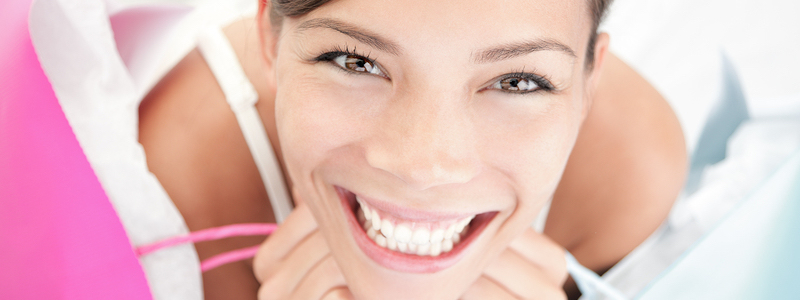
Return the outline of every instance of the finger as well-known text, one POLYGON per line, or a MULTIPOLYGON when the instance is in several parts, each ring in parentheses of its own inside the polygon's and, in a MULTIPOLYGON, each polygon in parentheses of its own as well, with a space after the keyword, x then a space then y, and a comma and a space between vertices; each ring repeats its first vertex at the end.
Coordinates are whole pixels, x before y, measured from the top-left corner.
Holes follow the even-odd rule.
POLYGON ((323 296, 322 300, 351 300, 355 298, 353 296, 347 287, 337 287, 330 290, 323 296))
POLYGON ((553 282, 544 271, 534 264, 519 255, 513 251, 507 250, 500 254, 498 258, 485 269, 484 276, 491 280, 509 293, 519 298, 530 299, 561 299, 560 294, 562 292, 561 285, 553 282))
POLYGON ((259 291, 260 299, 287 299, 291 293, 308 273, 330 253, 329 248, 325 240, 319 231, 315 231, 309 238, 305 240, 291 253, 287 255, 283 261, 277 263, 278 267, 274 268, 274 272, 265 274, 264 280, 259 291))
POLYGON ((461 298, 463 300, 472 300, 495 299, 499 300, 506 299, 517 299, 505 289, 490 279, 482 276, 472 284, 461 298))
POLYGON ((295 289, 290 299, 302 300, 321 299, 325 293, 333 288, 346 286, 345 280, 335 260, 329 255, 314 267, 295 289))
POLYGON ((526 260, 536 265, 544 271, 553 283, 560 285, 564 283, 567 277, 566 262, 566 253, 564 249, 546 236, 536 232, 532 229, 527 229, 521 236, 512 241, 509 247, 511 249, 526 260))
POLYGON ((311 234, 317 227, 315 220, 306 205, 299 205, 294 210, 287 218, 283 224, 262 244, 255 256, 253 263, 255 275, 259 282, 263 282, 267 275, 273 273, 279 262, 289 253, 311 234))

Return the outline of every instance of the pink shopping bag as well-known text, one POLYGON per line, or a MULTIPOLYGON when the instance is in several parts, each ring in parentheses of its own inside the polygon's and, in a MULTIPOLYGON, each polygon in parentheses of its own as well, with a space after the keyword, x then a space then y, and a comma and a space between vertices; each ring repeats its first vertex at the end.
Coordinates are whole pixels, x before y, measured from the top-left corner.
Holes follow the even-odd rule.
POLYGON ((118 218, 79 145, 41 68, 30 40, 27 21, 31 0, 11 0, 0 2, 0 289, 4 299, 152 299, 144 274, 118 218))

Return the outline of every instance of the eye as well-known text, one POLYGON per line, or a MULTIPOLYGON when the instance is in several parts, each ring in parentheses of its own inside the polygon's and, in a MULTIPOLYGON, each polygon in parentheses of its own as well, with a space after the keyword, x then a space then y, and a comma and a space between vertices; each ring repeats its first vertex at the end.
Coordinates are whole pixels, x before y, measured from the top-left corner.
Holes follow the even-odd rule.
POLYGON ((522 72, 515 72, 500 76, 492 84, 485 88, 488 90, 498 90, 502 92, 514 94, 525 94, 539 91, 546 92, 551 92, 558 91, 554 85, 545 77, 534 73, 522 72))
POLYGON ((348 71, 359 73, 367 73, 385 77, 384 73, 377 66, 373 61, 365 57, 358 55, 353 54, 341 53, 334 57, 332 61, 340 67, 348 71))
POLYGON ((523 93, 535 91, 541 88, 539 84, 532 79, 519 76, 512 76, 497 80, 492 86, 493 90, 494 89, 516 93, 523 93))

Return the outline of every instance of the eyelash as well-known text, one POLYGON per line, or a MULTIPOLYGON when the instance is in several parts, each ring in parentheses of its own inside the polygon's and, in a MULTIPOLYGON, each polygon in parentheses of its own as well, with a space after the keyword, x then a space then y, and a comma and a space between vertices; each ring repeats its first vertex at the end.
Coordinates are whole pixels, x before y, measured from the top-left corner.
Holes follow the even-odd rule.
POLYGON ((375 67, 380 69, 380 68, 373 58, 371 58, 369 54, 364 55, 359 53, 355 47, 351 50, 348 45, 343 48, 339 46, 335 46, 333 49, 329 50, 312 59, 312 61, 317 62, 324 62, 332 64, 340 70, 345 72, 349 74, 355 74, 360 75, 365 73, 357 72, 343 68, 339 66, 333 61, 337 58, 343 55, 349 55, 361 57, 367 61, 375 67))
MULTIPOLYGON (((492 85, 482 89, 484 90, 491 89, 496 83, 507 79, 518 78, 531 81, 539 87, 533 90, 527 91, 501 90, 499 91, 511 94, 519 94, 521 95, 538 92, 551 92, 556 90, 551 81, 546 78, 546 76, 542 76, 531 73, 527 73, 524 70, 515 72, 503 75, 494 80, 492 85)), ((349 55, 361 57, 370 63, 375 67, 381 69, 372 57, 368 54, 365 55, 358 52, 355 47, 351 50, 348 45, 343 48, 337 45, 332 49, 323 53, 312 59, 313 62, 324 62, 332 64, 338 69, 349 74, 360 75, 365 74, 361 72, 356 72, 339 66, 334 60, 343 55, 349 55)))
POLYGON ((492 85, 483 89, 490 89, 498 82, 508 79, 514 78, 518 78, 531 81, 536 84, 539 88, 533 90, 527 91, 501 90, 500 91, 512 94, 526 94, 538 92, 551 92, 556 91, 556 88, 546 76, 537 75, 533 73, 530 73, 522 71, 517 71, 519 72, 515 72, 503 75, 494 80, 492 85))

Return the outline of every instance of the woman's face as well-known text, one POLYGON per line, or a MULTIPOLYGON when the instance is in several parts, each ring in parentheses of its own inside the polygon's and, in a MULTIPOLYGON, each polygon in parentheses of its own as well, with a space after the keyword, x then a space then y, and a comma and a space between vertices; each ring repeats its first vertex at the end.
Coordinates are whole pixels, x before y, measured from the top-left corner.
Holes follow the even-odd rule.
POLYGON ((330 2, 303 16, 285 19, 280 33, 274 65, 277 81, 276 118, 283 154, 296 193, 310 208, 354 294, 363 298, 455 298, 479 276, 484 267, 529 225, 555 190, 589 104, 587 89, 591 75, 583 65, 591 24, 585 0, 477 1, 394 1, 342 0, 330 2))

